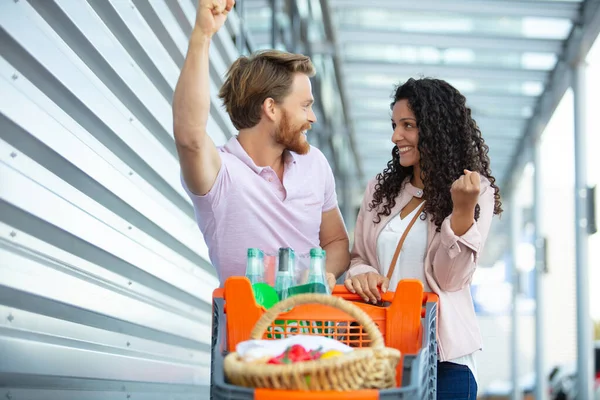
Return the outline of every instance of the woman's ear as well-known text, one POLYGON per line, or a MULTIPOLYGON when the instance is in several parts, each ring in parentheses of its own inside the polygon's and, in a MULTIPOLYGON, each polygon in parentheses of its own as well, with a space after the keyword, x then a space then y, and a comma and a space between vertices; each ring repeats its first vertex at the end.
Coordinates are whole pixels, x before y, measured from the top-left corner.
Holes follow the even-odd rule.
POLYGON ((278 114, 277 106, 273 98, 268 98, 263 101, 262 108, 263 112, 267 117, 267 118, 273 122, 275 122, 277 118, 277 112, 278 114))

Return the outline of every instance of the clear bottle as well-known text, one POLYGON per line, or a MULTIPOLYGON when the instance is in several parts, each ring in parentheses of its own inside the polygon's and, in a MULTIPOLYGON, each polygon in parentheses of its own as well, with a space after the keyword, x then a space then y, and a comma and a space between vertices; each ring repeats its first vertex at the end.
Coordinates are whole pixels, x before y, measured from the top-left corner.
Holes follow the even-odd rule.
MULTIPOLYGON (((326 251, 320 248, 312 248, 310 251, 310 263, 308 281, 309 284, 320 284, 324 286, 326 294, 331 294, 331 291, 327 283, 326 274, 326 251)), ((320 285, 315 285, 315 287, 320 287, 320 285)))
POLYGON ((293 249, 289 248, 279 248, 279 262, 277 274, 276 273, 275 289, 280 299, 283 300, 288 297, 288 289, 294 285, 294 274, 295 254, 293 249))
POLYGON ((264 256, 263 252, 257 248, 248 248, 247 253, 247 263, 246 272, 245 276, 249 279, 251 284, 260 283, 264 282, 264 266, 263 262, 264 256))

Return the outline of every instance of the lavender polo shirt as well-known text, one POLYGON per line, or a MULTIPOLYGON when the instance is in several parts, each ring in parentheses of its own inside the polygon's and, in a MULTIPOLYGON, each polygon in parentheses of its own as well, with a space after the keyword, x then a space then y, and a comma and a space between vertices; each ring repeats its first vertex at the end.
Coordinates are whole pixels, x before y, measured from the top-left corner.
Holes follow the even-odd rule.
POLYGON ((334 176, 327 160, 319 149, 312 147, 305 156, 290 151, 285 153, 283 184, 278 178, 274 170, 269 167, 260 167, 256 165, 240 144, 236 137, 232 137, 225 146, 219 148, 222 165, 212 189, 204 197, 191 193, 182 178, 182 183, 194 205, 197 222, 208 248, 211 261, 217 272, 221 285, 229 276, 241 276, 245 275, 247 248, 256 247, 268 253, 276 253, 280 247, 291 247, 298 253, 307 253, 311 248, 320 246, 319 236, 322 213, 337 207, 334 176))

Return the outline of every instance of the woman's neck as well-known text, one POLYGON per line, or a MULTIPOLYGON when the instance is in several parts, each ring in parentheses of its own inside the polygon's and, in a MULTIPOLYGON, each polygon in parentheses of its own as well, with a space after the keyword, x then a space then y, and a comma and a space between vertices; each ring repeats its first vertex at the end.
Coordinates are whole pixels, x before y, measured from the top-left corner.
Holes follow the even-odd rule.
POLYGON ((421 177, 421 172, 419 167, 415 166, 413 170, 413 173, 410 181, 413 186, 420 189, 424 189, 424 184, 421 177))

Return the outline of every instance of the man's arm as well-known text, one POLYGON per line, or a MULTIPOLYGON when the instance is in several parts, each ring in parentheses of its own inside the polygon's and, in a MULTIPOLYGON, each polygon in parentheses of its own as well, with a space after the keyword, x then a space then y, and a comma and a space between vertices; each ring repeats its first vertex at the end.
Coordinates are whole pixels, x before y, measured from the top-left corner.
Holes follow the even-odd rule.
POLYGON ((326 268, 327 272, 332 274, 337 278, 343 274, 348 269, 350 261, 349 244, 348 234, 338 207, 335 208, 322 214, 322 220, 320 228, 320 242, 321 246, 326 252, 326 268))
POLYGON ((209 75, 209 47, 212 36, 223 24, 234 3, 234 0, 199 0, 196 22, 190 40, 186 58, 174 93, 173 108, 174 135, 184 180, 190 191, 199 195, 203 195, 209 192, 215 181, 221 166, 221 160, 217 150, 206 130, 210 110, 209 75))

